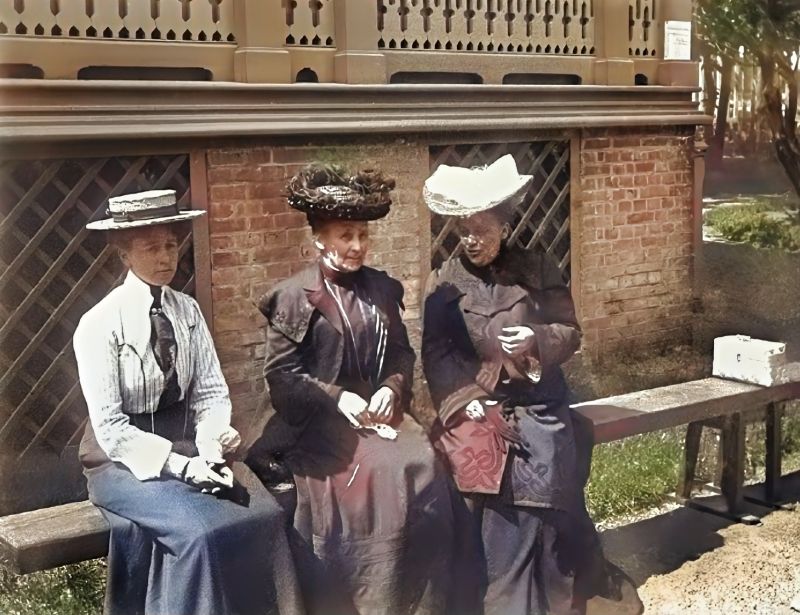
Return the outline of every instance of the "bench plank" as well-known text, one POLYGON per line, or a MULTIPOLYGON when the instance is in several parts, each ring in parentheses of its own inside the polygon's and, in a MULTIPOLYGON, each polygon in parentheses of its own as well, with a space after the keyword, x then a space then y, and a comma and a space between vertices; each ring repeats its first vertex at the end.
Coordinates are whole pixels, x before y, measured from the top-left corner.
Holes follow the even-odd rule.
MULTIPOLYGON (((101 557, 107 555, 110 528, 99 509, 87 500, 7 516, 0 518, 0 565, 15 574, 25 574, 101 557)), ((279 505, 286 513, 286 521, 290 524, 295 505, 295 489, 275 488, 270 490, 279 505)))
POLYGON ((615 396, 572 405, 573 411, 593 424, 595 443, 608 442, 640 434, 683 425, 696 421, 743 412, 772 403, 800 398, 800 381, 767 387, 711 377, 704 379, 615 396))
POLYGON ((8 516, 0 518, 0 562, 11 572, 23 574, 104 556, 108 552, 109 526, 99 510, 87 500, 8 516))

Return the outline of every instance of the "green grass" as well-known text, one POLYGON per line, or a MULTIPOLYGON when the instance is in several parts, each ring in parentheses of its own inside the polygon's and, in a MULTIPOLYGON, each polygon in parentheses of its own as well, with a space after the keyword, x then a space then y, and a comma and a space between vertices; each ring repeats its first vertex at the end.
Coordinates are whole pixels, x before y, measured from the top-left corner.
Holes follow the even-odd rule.
POLYGON ((759 201, 755 201, 742 205, 717 207, 705 214, 705 223, 727 240, 747 243, 760 248, 775 248, 790 251, 800 250, 800 225, 795 217, 788 216, 784 219, 779 219, 774 216, 775 212, 788 212, 788 204, 759 201))
POLYGON ((592 518, 597 522, 635 513, 658 505, 664 502, 666 494, 675 491, 682 454, 685 428, 641 435, 594 447, 591 476, 586 490, 587 504, 592 518))
POLYGON ((88 562, 22 576, 12 576, 0 570, 0 612, 4 615, 97 615, 101 613, 105 588, 105 570, 102 560, 93 560, 88 562))

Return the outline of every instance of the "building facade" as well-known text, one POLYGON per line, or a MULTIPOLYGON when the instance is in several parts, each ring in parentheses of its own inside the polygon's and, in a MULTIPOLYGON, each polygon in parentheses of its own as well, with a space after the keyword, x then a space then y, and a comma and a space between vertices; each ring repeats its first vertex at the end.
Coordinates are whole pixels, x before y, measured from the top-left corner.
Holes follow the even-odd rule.
POLYGON ((585 333, 583 354, 598 361, 632 346, 689 343, 695 290, 692 266, 698 240, 702 160, 694 140, 695 126, 708 122, 693 99, 698 71, 694 61, 663 59, 665 21, 691 21, 691 0, 323 0, 308 3, 255 0, 17 0, 0 5, 0 70, 3 74, 0 125, 0 362, 0 481, 8 494, 23 476, 57 472, 57 485, 30 502, 0 501, 0 513, 74 498, 79 474, 73 453, 86 419, 70 345, 77 319, 117 281, 121 267, 102 239, 83 230, 87 221, 103 215, 108 196, 151 188, 174 187, 185 205, 209 210, 185 239, 177 286, 195 295, 210 323, 233 399, 236 425, 248 433, 263 414, 264 321, 253 304, 264 291, 305 265, 313 256, 304 217, 288 207, 281 193, 286 179, 310 161, 380 167, 398 181, 391 215, 374 224, 370 263, 401 279, 406 289, 406 322, 418 349, 421 293, 429 270, 458 249, 449 223, 430 216, 421 198, 422 183, 438 164, 482 165, 511 152, 522 170, 537 178, 518 213, 513 240, 525 245, 540 245, 556 256, 571 285, 585 333))

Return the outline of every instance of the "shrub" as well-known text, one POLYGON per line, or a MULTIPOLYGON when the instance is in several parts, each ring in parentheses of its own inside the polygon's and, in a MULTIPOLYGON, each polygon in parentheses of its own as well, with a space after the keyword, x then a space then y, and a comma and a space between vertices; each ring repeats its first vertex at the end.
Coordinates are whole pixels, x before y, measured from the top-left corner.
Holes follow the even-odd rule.
POLYGON ((791 251, 800 250, 800 226, 793 224, 789 221, 779 219, 764 211, 762 207, 748 205, 732 207, 719 207, 709 212, 705 217, 706 223, 728 240, 747 243, 760 248, 775 248, 791 251))

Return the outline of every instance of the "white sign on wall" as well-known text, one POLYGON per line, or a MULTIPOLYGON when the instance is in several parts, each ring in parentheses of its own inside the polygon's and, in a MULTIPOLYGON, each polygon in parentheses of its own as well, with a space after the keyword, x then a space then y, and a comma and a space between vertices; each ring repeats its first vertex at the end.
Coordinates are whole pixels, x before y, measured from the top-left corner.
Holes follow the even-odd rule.
POLYGON ((691 60, 691 21, 665 21, 665 29, 664 60, 691 60))

